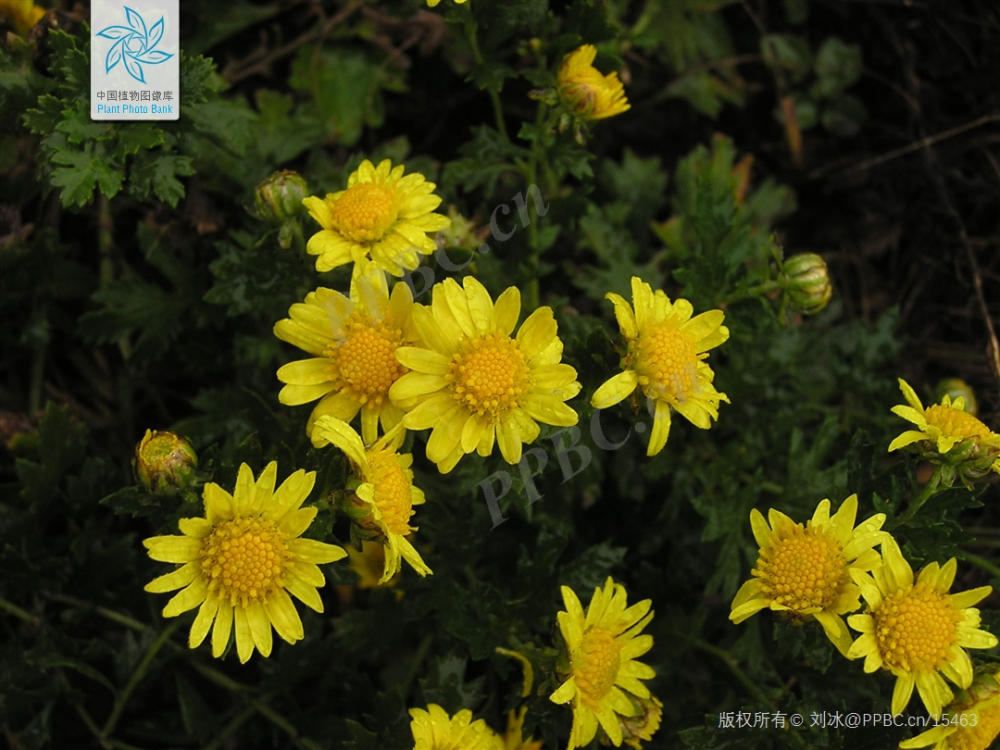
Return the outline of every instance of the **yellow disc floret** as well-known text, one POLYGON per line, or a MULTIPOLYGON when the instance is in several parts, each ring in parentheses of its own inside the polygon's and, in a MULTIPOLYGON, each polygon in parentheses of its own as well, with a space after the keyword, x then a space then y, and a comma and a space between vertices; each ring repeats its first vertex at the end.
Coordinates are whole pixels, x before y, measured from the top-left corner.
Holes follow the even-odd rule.
POLYGON ((370 469, 369 477, 374 486, 374 503, 381 515, 382 520, 391 533, 402 535, 410 534, 409 519, 414 513, 412 506, 412 498, 413 487, 412 482, 399 462, 398 454, 389 450, 377 450, 369 453, 367 457, 370 469))
POLYGON ((813 608, 826 609, 836 602, 848 578, 847 573, 848 565, 838 541, 822 529, 804 528, 802 524, 796 524, 788 535, 774 541, 771 547, 763 549, 752 574, 760 579, 760 586, 765 595, 774 602, 795 611, 807 610, 813 608))
POLYGON ((673 326, 659 325, 639 335, 630 348, 634 361, 638 382, 648 397, 683 403, 693 394, 698 382, 698 359, 692 339, 673 326))
POLYGON ((615 640, 614 634, 603 628, 595 628, 584 633, 579 649, 573 654, 574 677, 584 703, 593 708, 607 695, 618 677, 621 662, 620 658, 621 644, 615 640))
POLYGON ((990 431, 985 424, 968 412, 953 407, 937 404, 929 407, 924 414, 928 423, 938 427, 945 435, 964 439, 973 437, 986 438, 990 436, 990 431))
POLYGON ((346 190, 330 208, 333 228, 346 238, 355 242, 368 242, 380 240, 397 219, 398 211, 398 203, 393 193, 378 185, 369 183, 360 183, 346 190))
POLYGON ((928 672, 936 670, 950 660, 950 652, 957 639, 959 624, 962 620, 962 614, 953 608, 949 596, 926 584, 918 584, 911 588, 898 591, 885 599, 883 605, 872 614, 875 624, 875 636, 885 665, 908 672, 928 672))
POLYGON ((387 399, 388 390, 395 381, 408 370, 396 361, 395 350, 404 343, 402 331, 389 320, 371 320, 369 316, 356 309, 344 323, 344 339, 342 344, 329 346, 327 356, 336 363, 336 370, 342 385, 348 387, 361 405, 371 402, 377 406, 387 399))
POLYGON ((292 564, 285 537, 273 522, 257 517, 239 517, 219 523, 205 539, 202 546, 201 571, 208 582, 208 589, 233 605, 240 604, 245 607, 250 603, 262 600, 277 588, 282 587, 282 575, 292 564))
POLYGON ((971 717, 975 719, 974 725, 971 720, 966 726, 960 725, 958 730, 947 738, 947 750, 987 750, 992 747, 992 743, 1000 734, 1000 700, 982 709, 971 717))
POLYGON ((481 416, 488 415, 495 419, 517 405, 519 399, 530 389, 530 371, 517 341, 501 333, 493 333, 466 341, 452 358, 446 378, 452 385, 452 394, 455 400, 463 404, 472 412, 481 416))

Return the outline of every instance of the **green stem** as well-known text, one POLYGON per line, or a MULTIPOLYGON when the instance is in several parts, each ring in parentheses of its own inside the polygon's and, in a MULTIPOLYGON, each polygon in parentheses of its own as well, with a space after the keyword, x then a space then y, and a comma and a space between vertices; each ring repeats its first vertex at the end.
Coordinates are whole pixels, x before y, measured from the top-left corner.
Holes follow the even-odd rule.
POLYGON ((154 657, 169 639, 172 634, 177 630, 179 623, 175 621, 165 628, 153 642, 143 658, 136 668, 116 701, 111 714, 107 720, 102 731, 102 736, 107 737, 112 733, 127 703, 135 689, 144 677, 154 657))
POLYGON ((941 478, 941 466, 934 468, 934 472, 919 495, 912 501, 904 514, 900 516, 890 523, 887 529, 890 531, 906 524, 912 519, 919 510, 937 491, 939 487, 941 478))
MULTIPOLYGON (((488 87, 486 89, 491 101, 496 122, 496 127, 503 140, 509 144, 510 140, 506 127, 503 114, 502 104, 498 92, 488 87)), ((468 23, 464 24, 465 33, 477 66, 482 66, 484 63, 484 59, 479 48, 476 32, 477 32, 477 23, 471 19, 468 23)))
POLYGON ((757 701, 775 707, 774 701, 767 696, 754 681, 749 678, 739 666, 737 660, 729 652, 708 643, 700 639, 693 638, 681 633, 675 633, 698 649, 714 656, 724 663, 733 675, 757 701))
POLYGON ((748 299, 757 299, 773 291, 777 291, 784 288, 784 284, 779 280, 769 280, 742 292, 738 292, 728 296, 721 300, 719 304, 729 304, 748 299))
POLYGON ((963 560, 989 573, 996 578, 1000 578, 1000 566, 983 557, 965 550, 961 550, 960 553, 963 560))
POLYGON ((433 634, 427 634, 420 643, 414 656, 405 679, 402 684, 402 694, 404 699, 408 694, 424 660, 428 653, 433 642, 433 634))
POLYGON ((7 612, 32 625, 36 626, 42 623, 40 619, 14 604, 4 599, 0 598, 0 609, 7 612))
POLYGON ((235 716, 221 731, 217 737, 208 744, 204 746, 204 750, 217 750, 245 723, 256 713, 256 709, 252 705, 235 716))

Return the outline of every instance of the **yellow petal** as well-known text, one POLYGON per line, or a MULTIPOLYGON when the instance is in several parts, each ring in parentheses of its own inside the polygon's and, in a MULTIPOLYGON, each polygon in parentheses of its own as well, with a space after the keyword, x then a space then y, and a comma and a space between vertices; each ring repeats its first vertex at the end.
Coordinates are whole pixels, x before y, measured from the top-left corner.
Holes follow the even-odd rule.
POLYGON ((192 582, 198 575, 200 570, 200 563, 195 561, 187 563, 180 568, 170 573, 161 576, 148 583, 143 589, 150 593, 163 593, 176 590, 186 586, 192 582))
POLYGON ((650 441, 647 450, 647 456, 652 456, 658 454, 663 448, 668 440, 671 423, 670 407, 668 403, 658 399, 655 403, 655 414, 653 422, 653 427, 650 436, 650 441))
POLYGON ((344 422, 330 417, 322 417, 317 420, 313 430, 313 435, 337 447, 344 452, 353 463, 361 468, 366 475, 369 471, 369 467, 364 446, 360 437, 354 429, 344 422))
POLYGON ((173 617, 195 608, 205 601, 207 593, 207 585, 205 579, 197 576, 191 584, 173 597, 164 608, 162 613, 164 617, 173 617))
POLYGON ((299 538, 288 540, 288 550, 299 560, 316 564, 323 564, 335 562, 347 556, 347 551, 336 545, 326 543, 311 539, 299 538))
POLYGON ((604 409, 616 404, 631 395, 637 386, 637 376, 633 370, 626 370, 603 383, 593 395, 591 401, 591 406, 598 409, 604 409))
POLYGON ((219 599, 213 594, 209 594, 205 600, 201 605, 190 631, 189 636, 189 647, 193 649, 201 645, 209 631, 218 611, 219 605, 219 599))
POLYGON ((220 658, 228 645, 234 621, 234 609, 228 601, 224 600, 220 600, 218 609, 212 634, 212 653, 214 658, 220 658))
POLYGON ((509 336, 513 333, 520 315, 521 307, 520 291, 515 287, 509 287, 496 300, 493 313, 493 325, 496 332, 509 336))
POLYGON ((143 543, 148 550, 149 557, 157 561, 171 563, 187 563, 199 558, 201 549, 201 540, 185 536, 159 536, 146 539, 143 543))
POLYGON ((531 314, 524 322, 519 330, 516 338, 520 345, 522 354, 529 359, 547 348, 557 336, 557 325, 550 307, 540 307, 531 314))
POLYGON ((246 663, 252 655, 254 648, 253 640, 247 616, 247 612, 245 608, 241 606, 236 606, 234 612, 235 636, 238 656, 241 663, 246 663))
POLYGON ((304 632, 301 620, 288 594, 282 589, 278 589, 265 600, 263 604, 269 620, 280 637, 288 643, 294 643, 304 637, 304 632))
POLYGON ((639 332, 635 317, 631 305, 623 298, 617 294, 608 292, 605 296, 614 305, 614 312, 621 332, 625 339, 630 341, 638 337, 639 332))
POLYGON ((246 610, 247 621, 252 639, 255 646, 262 656, 269 657, 272 649, 272 630, 270 620, 261 602, 250 603, 246 610))

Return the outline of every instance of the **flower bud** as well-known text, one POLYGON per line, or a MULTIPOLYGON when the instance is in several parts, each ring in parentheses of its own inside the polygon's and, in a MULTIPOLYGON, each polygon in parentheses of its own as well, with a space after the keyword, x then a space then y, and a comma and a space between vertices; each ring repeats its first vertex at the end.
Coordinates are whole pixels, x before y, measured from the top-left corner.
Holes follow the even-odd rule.
POLYGON ((978 415, 978 407, 974 391, 965 381, 959 378, 949 378, 940 381, 935 388, 935 397, 938 402, 942 401, 945 395, 949 396, 953 405, 957 408, 964 408, 964 411, 974 416, 978 415), (959 407, 955 402, 960 398, 963 398, 964 403, 963 407, 959 407))
POLYGON ((197 455, 188 440, 171 432, 147 430, 144 437, 137 446, 133 467, 137 479, 147 491, 156 494, 173 494, 182 490, 192 482, 197 466, 197 455))
POLYGON ((302 200, 309 195, 308 187, 304 179, 295 171, 285 170, 274 173, 259 184, 255 190, 255 209, 258 217, 271 223, 280 224, 293 218, 304 211, 302 200))
POLYGON ((820 255, 813 253, 803 253, 792 256, 781 264, 781 273, 783 277, 785 292, 785 302, 791 309, 804 315, 815 315, 826 307, 832 295, 832 289, 826 264, 820 255))

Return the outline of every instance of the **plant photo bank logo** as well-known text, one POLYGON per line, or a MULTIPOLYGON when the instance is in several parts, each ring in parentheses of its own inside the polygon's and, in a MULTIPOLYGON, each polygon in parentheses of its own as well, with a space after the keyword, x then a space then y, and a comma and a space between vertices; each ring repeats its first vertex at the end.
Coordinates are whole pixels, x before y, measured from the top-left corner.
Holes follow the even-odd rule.
POLYGON ((180 77, 179 0, 91 0, 91 119, 96 120, 175 120, 179 118, 180 100, 180 77))
POLYGON ((174 53, 169 53, 156 49, 164 35, 164 17, 162 16, 149 28, 141 14, 130 7, 122 6, 128 26, 112 25, 98 31, 96 36, 115 41, 105 57, 105 72, 109 73, 121 63, 132 78, 148 86, 142 65, 159 65, 174 57, 174 53))

